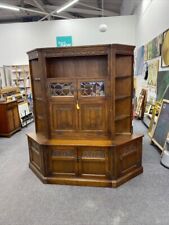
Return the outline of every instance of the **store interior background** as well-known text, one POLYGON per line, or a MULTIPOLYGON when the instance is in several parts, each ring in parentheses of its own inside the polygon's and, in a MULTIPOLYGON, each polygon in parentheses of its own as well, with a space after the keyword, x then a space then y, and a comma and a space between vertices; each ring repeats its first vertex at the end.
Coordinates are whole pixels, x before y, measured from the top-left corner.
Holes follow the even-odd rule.
MULTIPOLYGON (((169 28, 168 11, 169 5, 169 1, 165 0, 161 1, 157 0, 142 0, 132 16, 121 16, 98 18, 74 19, 51 21, 22 23, 0 24, 1 35, 0 36, 0 66, 7 65, 28 64, 28 58, 26 52, 35 48, 52 47, 56 47, 56 36, 72 36, 73 40, 73 46, 86 45, 91 45, 115 43, 127 44, 131 45, 140 46, 145 44, 164 31, 169 28), (103 33, 99 31, 99 26, 102 22, 106 23, 108 27, 107 31, 103 33)), ((125 14, 125 10, 132 4, 132 1, 125 0, 122 9, 122 14, 125 14)))

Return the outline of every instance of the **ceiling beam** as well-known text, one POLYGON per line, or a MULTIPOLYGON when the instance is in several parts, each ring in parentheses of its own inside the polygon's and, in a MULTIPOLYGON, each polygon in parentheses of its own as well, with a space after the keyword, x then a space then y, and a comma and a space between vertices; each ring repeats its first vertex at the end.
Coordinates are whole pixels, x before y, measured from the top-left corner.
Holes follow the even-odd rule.
POLYGON ((37 8, 39 8, 41 11, 46 12, 48 11, 46 10, 44 5, 42 1, 40 0, 32 0, 35 4, 37 8))
MULTIPOLYGON (((67 19, 71 18, 72 19, 77 18, 70 13, 68 12, 63 12, 61 17, 60 15, 59 17, 59 15, 55 13, 56 14, 52 14, 53 17, 63 18, 67 19)), ((47 5, 43 5, 43 6, 46 11, 44 12, 48 14, 44 14, 45 16, 48 15, 46 18, 47 18, 51 17, 50 13, 52 13, 50 12, 56 9, 55 5, 54 8, 48 8, 47 5)), ((25 4, 26 3, 32 6, 37 8, 37 6, 35 2, 33 2, 38 0, 25 0, 25 4)), ((58 7, 57 8, 58 10, 58 7)))
POLYGON ((102 0, 97 0, 97 4, 99 8, 102 8, 102 0))
MULTIPOLYGON (((102 2, 99 0, 98 1, 100 1, 100 5, 99 2, 98 3, 98 7, 97 7, 87 4, 81 2, 77 2, 78 5, 81 5, 86 7, 92 9, 100 11, 102 11, 102 2)), ((105 10, 104 8, 104 13, 110 14, 114 13, 115 16, 115 14, 119 15, 117 12, 113 11, 105 10)))
MULTIPOLYGON (((47 12, 43 12, 35 9, 26 8, 22 7, 17 7, 21 10, 31 12, 43 15, 48 15, 48 13, 47 12)), ((59 15, 52 15, 55 17, 60 18, 67 19, 67 17, 59 15)))
MULTIPOLYGON (((72 8, 74 7, 70 8, 72 7, 68 8, 64 11, 75 13, 79 13, 80 15, 80 13, 89 15, 100 16, 102 14, 101 11, 100 9, 100 11, 96 10, 85 9, 79 8, 72 8)), ((105 10, 104 13, 105 16, 115 16, 120 15, 116 12, 113 12, 105 10)), ((46 5, 46 8, 52 10, 52 9, 55 10, 59 9, 59 6, 50 5, 46 5)))
MULTIPOLYGON (((42 21, 48 18, 49 17, 56 15, 59 15, 55 12, 57 11, 59 7, 56 8, 55 6, 55 10, 52 11, 38 21, 42 21)), ((61 14, 68 17, 66 18, 71 18, 69 17, 74 18, 78 18, 74 16, 69 13, 65 12, 61 14)))

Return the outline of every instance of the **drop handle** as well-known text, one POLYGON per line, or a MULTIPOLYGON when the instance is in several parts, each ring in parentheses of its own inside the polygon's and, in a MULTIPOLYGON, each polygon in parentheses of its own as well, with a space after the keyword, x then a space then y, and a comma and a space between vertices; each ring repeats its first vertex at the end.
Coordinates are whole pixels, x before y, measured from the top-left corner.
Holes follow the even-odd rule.
POLYGON ((81 109, 80 108, 78 101, 77 99, 76 106, 77 110, 81 109))

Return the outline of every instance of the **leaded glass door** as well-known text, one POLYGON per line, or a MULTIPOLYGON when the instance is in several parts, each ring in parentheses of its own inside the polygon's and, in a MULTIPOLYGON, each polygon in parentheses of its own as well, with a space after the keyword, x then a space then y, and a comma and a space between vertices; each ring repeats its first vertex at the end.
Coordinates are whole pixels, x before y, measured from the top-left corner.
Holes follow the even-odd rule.
POLYGON ((75 80, 70 80, 66 79, 60 80, 62 79, 51 78, 53 79, 48 79, 48 86, 49 106, 49 110, 52 136, 55 136, 55 134, 62 134, 62 132, 67 132, 71 134, 73 132, 77 130, 77 120, 78 114, 77 116, 76 101, 77 97, 76 84, 75 80))
POLYGON ((78 112, 79 128, 81 131, 88 132, 106 133, 107 131, 107 90, 105 89, 106 85, 105 79, 82 79, 78 81, 78 102, 79 108, 78 112))
POLYGON ((60 134, 65 136, 75 134, 82 135, 88 133, 99 134, 106 134, 108 129, 107 126, 107 91, 105 88, 107 84, 104 79, 67 79, 50 78, 48 81, 49 112, 50 117, 51 129, 51 133, 53 137, 60 134))

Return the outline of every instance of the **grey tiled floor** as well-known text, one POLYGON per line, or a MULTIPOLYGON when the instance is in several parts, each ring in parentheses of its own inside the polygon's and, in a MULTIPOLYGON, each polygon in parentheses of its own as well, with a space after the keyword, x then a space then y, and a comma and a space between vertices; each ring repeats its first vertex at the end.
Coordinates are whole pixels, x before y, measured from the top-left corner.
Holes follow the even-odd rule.
MULTIPOLYGON (((8 139, 4 138, 0 138, 0 225, 157 225, 169 225, 169 170, 160 165, 160 154, 149 142, 149 138, 145 135, 144 139, 143 154, 143 159, 144 173, 140 175, 116 189, 105 188, 83 187, 52 185, 44 185, 39 180, 31 171, 28 167, 28 153, 27 142, 25 133, 34 130, 34 123, 25 128, 8 139)), ((146 134, 146 129, 140 121, 134 121, 134 132, 146 134)))

